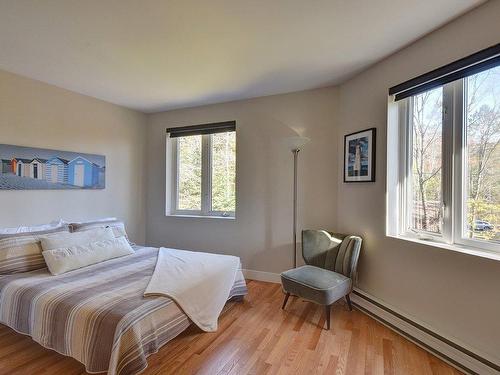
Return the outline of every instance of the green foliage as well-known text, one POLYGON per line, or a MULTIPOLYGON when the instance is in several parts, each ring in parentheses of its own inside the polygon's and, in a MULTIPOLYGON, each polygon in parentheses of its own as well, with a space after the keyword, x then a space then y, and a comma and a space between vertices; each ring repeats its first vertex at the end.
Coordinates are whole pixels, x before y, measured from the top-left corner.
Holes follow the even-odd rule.
MULTIPOLYGON (((489 70, 466 78, 466 115, 464 139, 466 143, 463 149, 465 158, 464 191, 465 203, 464 207, 466 216, 464 224, 467 228, 467 235, 471 238, 500 242, 500 105, 500 67, 489 70), (493 229, 482 230, 475 224, 478 219, 493 224, 493 229)), ((442 89, 434 89, 412 97, 412 131, 413 229, 439 232, 441 217, 442 126, 442 89)))
POLYGON ((413 163, 412 173, 413 187, 413 229, 422 230, 437 233, 441 232, 441 215, 440 204, 441 200, 442 144, 442 87, 414 96, 413 101, 412 115, 413 129, 412 159, 413 163))
MULTIPOLYGON (((225 133, 211 134, 211 161, 212 167, 211 185, 212 211, 235 212, 235 189, 236 167, 236 145, 235 132, 229 132, 225 133)), ((202 135, 197 136, 178 137, 178 163, 179 167, 178 174, 178 208, 182 210, 201 210, 202 184, 202 135)))
POLYGON ((216 211, 235 212, 235 199, 236 155, 236 148, 235 131, 228 133, 212 134, 212 210, 216 211))
POLYGON ((202 135, 197 135, 178 138, 178 194, 178 208, 182 210, 201 210, 201 192, 202 188, 201 183, 202 161, 202 135))
POLYGON ((500 141, 500 109, 497 104, 499 96, 498 87, 500 83, 500 68, 477 74, 468 78, 467 123, 466 131, 467 145, 467 154, 466 209, 467 231, 468 237, 478 239, 500 242, 500 150, 498 146, 500 141), (486 221, 494 226, 494 230, 478 230, 475 226, 476 219, 486 221))

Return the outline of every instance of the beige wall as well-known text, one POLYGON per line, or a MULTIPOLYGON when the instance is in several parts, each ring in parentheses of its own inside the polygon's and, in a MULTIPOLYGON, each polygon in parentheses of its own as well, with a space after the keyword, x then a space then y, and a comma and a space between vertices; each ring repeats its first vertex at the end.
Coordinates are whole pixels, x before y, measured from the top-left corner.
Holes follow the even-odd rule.
POLYGON ((147 243, 187 249, 221 252, 240 256, 244 268, 278 273, 292 266, 292 201, 293 161, 292 154, 285 146, 284 139, 297 131, 313 140, 300 153, 299 170, 299 227, 335 226, 336 179, 337 171, 335 142, 335 117, 337 110, 337 90, 333 88, 322 89, 173 111, 151 115, 148 131, 148 188, 147 243), (167 127, 197 124, 236 119, 237 127, 237 203, 236 220, 205 218, 165 217, 165 148, 167 127))
POLYGON ((359 233, 364 237, 365 243, 360 261, 360 288, 433 328, 439 332, 462 343, 500 363, 500 262, 467 255, 451 251, 385 237, 385 199, 387 90, 390 86, 497 43, 500 39, 500 1, 490 1, 476 10, 449 24, 360 74, 340 87, 339 96, 340 115, 337 161, 338 165, 337 188, 337 221, 339 230, 359 233), (375 183, 342 184, 342 135, 369 127, 377 127, 378 137, 377 148, 377 179, 375 183))
POLYGON ((76 191, 0 191, 0 226, 43 223, 60 218, 71 220, 80 220, 106 216, 116 216, 125 220, 129 234, 134 241, 143 243, 145 238, 144 165, 146 130, 146 115, 23 77, 0 71, 0 143, 106 155, 107 166, 105 190, 89 191, 80 190, 76 191))

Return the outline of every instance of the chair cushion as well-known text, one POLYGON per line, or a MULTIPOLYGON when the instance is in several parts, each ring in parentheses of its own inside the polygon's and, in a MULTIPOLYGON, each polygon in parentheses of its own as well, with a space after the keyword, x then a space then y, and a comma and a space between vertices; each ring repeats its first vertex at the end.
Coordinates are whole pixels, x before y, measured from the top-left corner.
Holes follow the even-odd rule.
POLYGON ((333 303, 337 300, 343 297, 351 291, 351 279, 341 274, 310 265, 307 265, 286 271, 281 274, 283 289, 287 292, 301 297, 322 305, 329 305, 333 303))

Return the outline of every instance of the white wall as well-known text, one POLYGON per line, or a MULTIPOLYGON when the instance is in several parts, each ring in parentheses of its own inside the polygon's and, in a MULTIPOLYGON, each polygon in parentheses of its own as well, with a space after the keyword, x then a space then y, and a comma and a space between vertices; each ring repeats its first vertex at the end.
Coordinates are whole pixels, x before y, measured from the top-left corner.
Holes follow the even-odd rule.
POLYGON ((335 127, 337 92, 335 88, 322 89, 173 111, 151 115, 149 119, 148 136, 148 157, 147 240, 149 244, 196 250, 214 251, 241 256, 243 268, 272 272, 280 272, 292 266, 292 201, 293 159, 283 140, 297 131, 313 140, 300 152, 299 169, 299 227, 335 227, 336 179, 337 173, 335 127), (236 220, 205 218, 165 217, 165 147, 167 127, 190 125, 236 119, 237 129, 237 197, 236 220))
POLYGON ((337 161, 338 165, 336 209, 339 231, 360 233, 365 240, 360 263, 360 288, 449 337, 500 363, 500 262, 467 255, 451 251, 385 237, 385 201, 387 96, 389 87, 440 66, 500 42, 500 1, 491 1, 427 36, 376 65, 340 86, 339 97, 340 116, 338 121, 339 131, 337 161), (369 127, 377 127, 377 178, 375 183, 342 184, 342 135, 369 127))
POLYGON ((117 216, 126 222, 128 232, 133 240, 143 244, 145 238, 144 165, 146 130, 146 115, 30 79, 2 71, 0 71, 0 143, 79 152, 101 154, 106 156, 106 189, 92 191, 46 190, 26 191, 0 190, 0 226, 12 226, 22 224, 34 224, 48 222, 55 219, 82 220, 105 216, 117 216))

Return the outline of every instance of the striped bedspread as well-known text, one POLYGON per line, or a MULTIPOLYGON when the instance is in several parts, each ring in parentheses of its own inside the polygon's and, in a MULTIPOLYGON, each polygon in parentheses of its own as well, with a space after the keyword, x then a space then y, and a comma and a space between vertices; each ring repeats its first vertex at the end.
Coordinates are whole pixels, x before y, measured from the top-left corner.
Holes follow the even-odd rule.
MULTIPOLYGON (((171 299, 164 297, 143 297, 144 291, 155 268, 158 248, 136 248, 136 254, 105 262, 57 276, 51 276, 46 269, 0 277, 0 322, 23 334, 29 335, 43 346, 76 359, 85 365, 87 371, 92 373, 107 372, 111 375, 135 374, 147 367, 147 355, 157 352, 159 348, 185 330, 190 324, 189 319, 171 299)), ((240 270, 231 291, 230 298, 245 295, 247 291, 243 276, 240 270)))

